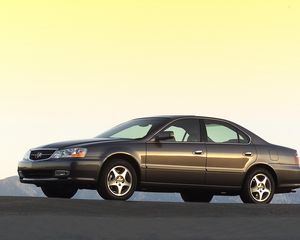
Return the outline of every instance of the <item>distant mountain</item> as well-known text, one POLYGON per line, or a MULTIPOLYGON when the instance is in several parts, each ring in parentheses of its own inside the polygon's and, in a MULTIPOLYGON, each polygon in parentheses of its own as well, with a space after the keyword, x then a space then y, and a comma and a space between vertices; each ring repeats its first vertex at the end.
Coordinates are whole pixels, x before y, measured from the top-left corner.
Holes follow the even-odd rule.
MULTIPOLYGON (((24 196, 41 197, 45 197, 39 187, 29 184, 23 184, 19 182, 19 178, 17 176, 13 176, 5 179, 0 180, 0 196, 24 196)), ((180 195, 176 193, 152 193, 136 192, 130 200, 137 201, 161 201, 178 202, 182 202, 180 195)), ((284 204, 300 203, 300 191, 295 192, 297 193, 281 194, 276 195, 271 203, 286 203, 284 204)), ((74 198, 81 199, 101 199, 97 192, 93 190, 80 190, 75 196, 74 198)), ((213 202, 218 203, 236 203, 241 202, 238 196, 232 197, 221 196, 217 196, 213 198, 213 202)))
POLYGON ((24 184, 20 183, 19 178, 16 176, 12 176, 14 177, 9 177, 5 179, 0 180, 0 196, 42 196, 43 194, 41 190, 38 187, 31 185, 24 184))

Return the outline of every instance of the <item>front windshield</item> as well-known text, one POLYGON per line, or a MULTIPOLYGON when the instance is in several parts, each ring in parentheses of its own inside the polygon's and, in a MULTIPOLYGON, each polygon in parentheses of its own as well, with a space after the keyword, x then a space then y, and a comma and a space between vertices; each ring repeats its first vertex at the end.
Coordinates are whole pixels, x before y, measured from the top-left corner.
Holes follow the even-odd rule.
POLYGON ((166 122, 167 119, 163 118, 145 118, 143 119, 134 119, 119 125, 97 136, 97 138, 110 138, 127 139, 131 139, 135 140, 144 138, 151 134, 155 131, 166 122))

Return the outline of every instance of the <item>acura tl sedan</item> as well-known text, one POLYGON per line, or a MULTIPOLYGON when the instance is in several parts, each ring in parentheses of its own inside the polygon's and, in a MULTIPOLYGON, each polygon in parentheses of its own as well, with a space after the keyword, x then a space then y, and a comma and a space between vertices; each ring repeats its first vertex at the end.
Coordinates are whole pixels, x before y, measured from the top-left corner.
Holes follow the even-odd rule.
POLYGON ((92 189, 97 190, 101 197, 108 200, 128 200, 135 191, 174 192, 179 192, 185 202, 210 202, 214 195, 239 195, 244 203, 270 203, 275 193, 286 193, 291 192, 300 187, 300 173, 299 160, 296 150, 271 144, 239 125, 229 121, 215 118, 192 116, 160 116, 135 119, 119 125, 91 139, 54 143, 29 150, 18 164, 18 174, 22 183, 34 184, 42 189, 46 197, 70 198, 74 196, 78 189, 92 189))

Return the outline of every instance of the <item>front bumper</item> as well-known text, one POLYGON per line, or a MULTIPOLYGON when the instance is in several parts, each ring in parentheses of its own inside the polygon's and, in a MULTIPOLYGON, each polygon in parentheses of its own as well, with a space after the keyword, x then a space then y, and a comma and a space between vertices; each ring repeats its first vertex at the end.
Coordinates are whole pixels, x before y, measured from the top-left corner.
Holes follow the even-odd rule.
POLYGON ((20 179, 21 183, 27 183, 34 184, 38 186, 49 183, 67 183, 74 184, 80 186, 86 187, 90 187, 94 186, 97 182, 100 169, 101 165, 101 161, 93 159, 48 159, 46 160, 40 161, 24 160, 19 162, 18 168, 18 172, 20 179))

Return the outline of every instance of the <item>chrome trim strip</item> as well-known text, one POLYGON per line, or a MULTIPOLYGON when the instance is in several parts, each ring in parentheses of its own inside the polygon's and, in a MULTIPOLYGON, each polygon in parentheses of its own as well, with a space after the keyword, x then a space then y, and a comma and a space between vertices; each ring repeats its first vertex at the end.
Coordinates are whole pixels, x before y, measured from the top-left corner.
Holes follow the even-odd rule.
POLYGON ((170 170, 186 170, 191 171, 204 170, 207 168, 204 166, 183 166, 171 165, 155 164, 148 164, 147 167, 147 169, 153 169, 170 170))
POLYGON ((34 151, 43 150, 58 150, 58 148, 32 148, 34 149, 30 149, 30 151, 34 151))
POLYGON ((53 177, 49 178, 21 178, 21 181, 86 181, 93 182, 97 180, 93 178, 82 178, 80 177, 76 178, 66 177, 68 178, 60 177, 53 177))

